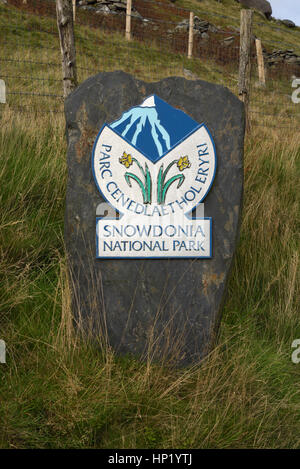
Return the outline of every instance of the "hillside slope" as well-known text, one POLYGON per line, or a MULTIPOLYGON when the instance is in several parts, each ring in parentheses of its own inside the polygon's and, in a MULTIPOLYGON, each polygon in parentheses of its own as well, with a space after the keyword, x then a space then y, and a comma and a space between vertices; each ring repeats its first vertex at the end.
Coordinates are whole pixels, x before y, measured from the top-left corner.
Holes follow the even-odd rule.
MULTIPOLYGON (((187 56, 188 33, 187 25, 189 10, 174 8, 169 0, 162 0, 158 2, 135 0, 136 9, 142 13, 144 20, 135 18, 132 22, 132 41, 124 40, 125 14, 103 15, 78 8, 76 17, 75 34, 78 75, 79 82, 100 71, 121 69, 147 81, 160 79, 172 75, 180 75, 190 79, 198 78, 227 86, 232 92, 237 93, 239 53, 239 31, 240 5, 233 0, 225 0, 221 3, 214 0, 178 0, 175 5, 193 9, 198 16, 194 38, 193 58, 189 60, 187 56)), ((55 15, 55 3, 51 0, 28 0, 25 5, 22 0, 7 0, 8 4, 0 4, 0 36, 2 43, 6 45, 1 57, 0 77, 5 80, 7 87, 7 103, 11 108, 38 112, 63 111, 61 76, 61 59, 55 15)), ((263 89, 257 88, 257 66, 254 52, 252 71, 252 94, 251 105, 254 123, 261 125, 278 125, 285 127, 299 123, 299 109, 291 100, 293 75, 300 76, 300 65, 293 63, 295 51, 299 49, 299 28, 291 29, 270 21, 255 13, 254 18, 254 30, 257 36, 265 38, 264 45, 270 51, 289 48, 291 63, 281 63, 281 56, 271 56, 272 66, 267 66, 267 87, 263 89)))
MULTIPOLYGON (((217 25, 225 27, 223 28, 234 26, 239 29, 240 11, 243 6, 234 0, 222 0, 219 2, 216 0, 177 0, 176 5, 193 10, 198 15, 202 18, 206 18, 214 22, 214 18, 217 25)), ((300 27, 290 28, 278 22, 273 18, 270 20, 266 19, 260 12, 254 10, 254 34, 267 44, 271 45, 272 43, 275 49, 279 43, 283 43, 287 45, 292 46, 300 53, 300 27)))
MULTIPOLYGON (((300 448, 299 428, 300 420, 300 365, 292 362, 292 342, 300 337, 299 308, 300 287, 299 274, 300 192, 299 188, 300 154, 299 119, 296 128, 281 129, 290 119, 290 83, 277 78, 263 90, 253 89, 262 111, 271 114, 264 122, 260 119, 245 140, 245 189, 241 235, 229 284, 217 346, 205 362, 190 368, 177 370, 165 362, 159 364, 152 361, 152 341, 145 363, 132 357, 119 357, 109 348, 82 341, 73 328, 63 235, 66 180, 66 145, 62 95, 60 53, 55 18, 44 8, 44 15, 29 13, 30 0, 25 4, 20 0, 20 9, 0 3, 0 40, 5 46, 2 52, 0 72, 7 85, 8 103, 0 106, 0 200, 0 338, 7 343, 7 364, 0 364, 0 448, 7 448, 259 448, 300 448)), ((77 24, 75 28, 79 81, 101 70, 123 69, 149 81, 176 73, 224 84, 236 92, 237 82, 236 67, 212 57, 187 59, 185 55, 166 49, 156 40, 124 42, 124 33, 77 24)), ((223 0, 223 6, 214 0, 198 2, 177 1, 180 5, 199 8, 198 14, 219 25, 212 12, 231 16, 238 25, 239 7, 235 2, 223 0)), ((291 42, 296 45, 299 30, 289 32, 291 42)), ((47 0, 34 0, 35 5, 46 6, 47 0)), ((262 27, 271 31, 271 22, 262 27)))

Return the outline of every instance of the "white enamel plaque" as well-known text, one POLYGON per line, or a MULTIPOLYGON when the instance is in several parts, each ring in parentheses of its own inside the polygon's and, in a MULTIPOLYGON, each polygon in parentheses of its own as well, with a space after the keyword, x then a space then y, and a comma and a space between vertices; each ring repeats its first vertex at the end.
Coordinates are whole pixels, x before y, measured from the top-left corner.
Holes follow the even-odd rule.
POLYGON ((208 258, 212 257, 212 218, 192 218, 192 210, 204 200, 212 185, 216 169, 216 155, 213 140, 206 126, 198 123, 182 111, 171 106, 155 95, 151 95, 142 104, 127 111, 115 122, 103 126, 98 135, 93 150, 92 165, 95 181, 99 191, 106 200, 119 213, 118 218, 96 217, 96 258, 132 258, 195 257, 208 258))

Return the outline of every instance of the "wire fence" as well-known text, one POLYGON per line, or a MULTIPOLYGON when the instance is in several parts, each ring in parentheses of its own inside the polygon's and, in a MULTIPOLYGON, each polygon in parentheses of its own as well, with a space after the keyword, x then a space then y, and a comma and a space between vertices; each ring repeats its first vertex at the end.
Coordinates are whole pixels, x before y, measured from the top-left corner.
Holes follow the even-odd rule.
POLYGON ((12 0, 4 4, 0 4, 0 48, 0 78, 4 80, 6 85, 6 101, 8 106, 13 109, 46 112, 50 111, 58 112, 63 110, 61 67, 59 39, 55 19, 55 3, 45 1, 28 1, 26 5, 22 0, 12 0))
MULTIPOLYGON (((288 128, 291 127, 295 128, 299 127, 300 119, 300 100, 296 98, 297 91, 294 86, 298 87, 296 78, 300 77, 300 56, 293 45, 288 43, 270 40, 263 40, 263 53, 266 79, 265 84, 260 83, 257 64, 257 57, 255 47, 253 44, 251 76, 251 119, 252 125, 258 125, 266 127, 288 128)), ((276 31, 282 31, 282 28, 276 28, 276 31)))
MULTIPOLYGON (((168 0, 132 0, 130 41, 125 39, 126 21, 126 1, 109 0, 100 3, 77 0, 75 29, 77 68, 79 83, 99 71, 123 70, 147 81, 158 80, 168 76, 184 76, 189 79, 202 79, 228 87, 233 93, 237 94, 239 59, 239 26, 235 18, 206 11, 193 18, 193 40, 192 57, 188 59, 189 45, 189 24, 190 12, 173 4, 168 0)), ((14 110, 26 111, 31 113, 50 112, 58 113, 63 112, 63 101, 60 45, 56 21, 55 0, 1 0, 0 5, 0 79, 4 80, 6 87, 6 104, 0 104, 0 110, 7 106, 14 110)), ((300 74, 300 52, 294 50, 289 41, 285 43, 276 40, 282 29, 279 25, 274 30, 274 38, 263 42, 266 84, 259 82, 255 45, 253 40, 252 55, 251 98, 250 102, 251 120, 254 125, 286 127, 300 124, 300 105, 292 101, 292 85, 300 74)), ((257 22, 253 25, 256 36, 265 27, 265 23, 257 22)))

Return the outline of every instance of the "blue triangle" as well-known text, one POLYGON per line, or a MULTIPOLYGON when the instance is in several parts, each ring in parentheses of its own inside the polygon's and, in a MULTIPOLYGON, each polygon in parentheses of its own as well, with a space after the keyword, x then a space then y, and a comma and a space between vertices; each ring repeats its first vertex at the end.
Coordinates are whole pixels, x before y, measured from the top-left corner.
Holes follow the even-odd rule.
POLYGON ((148 106, 136 106, 123 113, 122 117, 109 125, 110 127, 123 138, 130 143, 145 155, 150 161, 155 162, 160 159, 180 142, 199 127, 199 124, 184 112, 171 106, 156 95, 151 95, 147 100, 152 97, 154 105, 148 106))

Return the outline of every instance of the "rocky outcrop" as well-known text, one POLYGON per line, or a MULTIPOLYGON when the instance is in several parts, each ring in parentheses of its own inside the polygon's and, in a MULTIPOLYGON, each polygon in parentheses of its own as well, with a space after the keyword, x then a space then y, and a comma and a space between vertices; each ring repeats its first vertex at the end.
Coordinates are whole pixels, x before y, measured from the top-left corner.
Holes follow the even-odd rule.
MULTIPOLYGON (((218 32, 219 29, 214 25, 205 20, 201 19, 197 16, 194 16, 194 33, 201 35, 204 39, 208 37, 208 32, 214 33, 218 32)), ((188 19, 184 19, 184 20, 177 24, 176 28, 175 26, 175 31, 179 31, 180 32, 185 31, 185 32, 189 30, 189 21, 188 19)))
MULTIPOLYGON (((194 36, 200 40, 202 44, 205 42, 209 44, 210 41, 215 41, 224 47, 228 46, 232 46, 239 35, 239 29, 232 26, 225 27, 228 37, 224 36, 223 31, 215 25, 204 19, 194 16, 194 36)), ((91 13, 103 15, 116 14, 126 14, 126 0, 77 0, 77 4, 79 8, 90 11, 91 13)), ((292 49, 268 51, 264 49, 264 57, 266 65, 273 68, 281 65, 300 66, 300 56, 295 53, 292 49)), ((263 0, 239 0, 244 6, 260 7, 260 11, 266 15, 273 10, 262 4, 269 4, 263 0)), ((133 7, 132 16, 142 19, 141 26, 148 26, 151 30, 155 31, 159 30, 159 26, 151 20, 142 17, 137 10, 133 7)), ((183 33, 187 34, 189 29, 189 19, 184 19, 177 24, 173 30, 168 30, 168 34, 179 33, 183 33)), ((295 27, 295 24, 289 20, 277 20, 277 22, 283 24, 287 27, 295 27)))
MULTIPOLYGON (((126 0, 77 0, 77 4, 81 9, 85 10, 89 10, 97 14, 112 14, 110 13, 125 14, 126 12, 126 0)), ((131 16, 141 18, 141 16, 133 6, 131 16)))
POLYGON ((295 28, 296 26, 296 25, 293 21, 286 19, 279 21, 286 26, 290 28, 295 28))
MULTIPOLYGON (((193 28, 194 32, 194 36, 209 41, 209 39, 213 39, 213 34, 220 33, 225 33, 221 29, 206 20, 200 19, 197 15, 194 18, 194 24, 193 28)), ((216 39, 224 46, 229 46, 234 43, 237 36, 235 33, 237 32, 240 33, 238 28, 235 32, 233 28, 231 28, 228 31, 229 34, 235 34, 235 36, 231 35, 225 38, 223 34, 216 39)), ((183 32, 187 33, 189 29, 189 20, 185 19, 176 25, 175 30, 177 32, 183 32)))
POLYGON ((272 14, 272 8, 268 0, 235 0, 243 6, 250 8, 253 8, 263 13, 266 17, 266 18, 270 19, 272 14))
POLYGON ((264 52, 265 62, 271 67, 278 64, 299 65, 300 67, 300 56, 298 56, 292 49, 288 49, 286 50, 275 50, 271 53, 269 53, 265 50, 262 52, 264 52))

